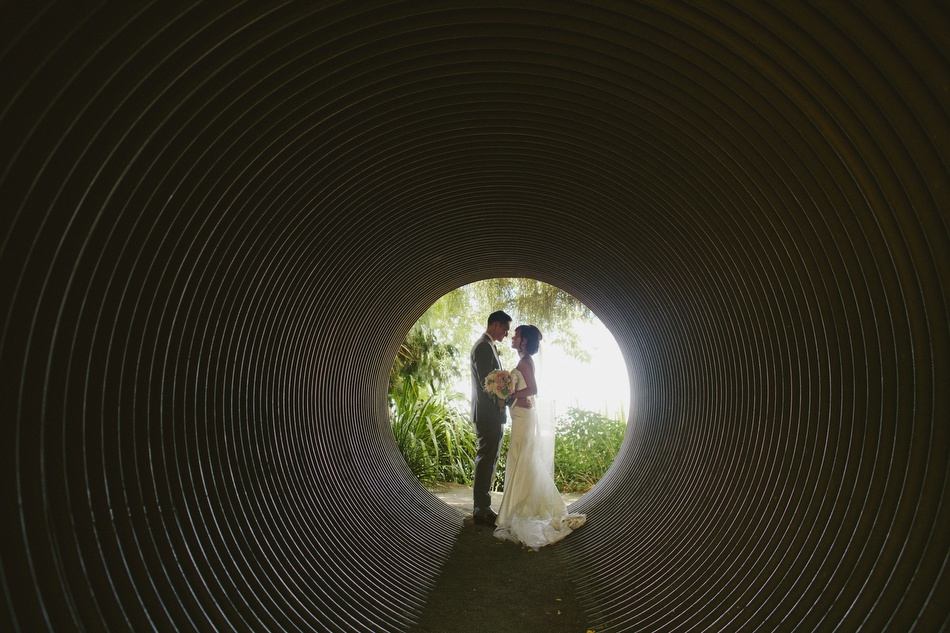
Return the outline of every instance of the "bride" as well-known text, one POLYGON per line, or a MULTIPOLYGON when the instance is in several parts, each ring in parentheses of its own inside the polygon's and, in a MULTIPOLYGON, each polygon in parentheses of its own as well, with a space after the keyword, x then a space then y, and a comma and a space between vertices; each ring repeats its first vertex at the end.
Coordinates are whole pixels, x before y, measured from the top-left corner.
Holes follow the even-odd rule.
POLYGON ((538 408, 535 404, 535 397, 538 392, 533 357, 538 352, 542 335, 538 328, 532 325, 521 325, 515 329, 510 346, 522 356, 517 366, 511 372, 514 403, 511 408, 511 428, 504 483, 504 494, 496 522, 495 537, 519 543, 533 550, 557 542, 585 523, 587 516, 580 514, 569 514, 547 464, 553 464, 553 445, 546 448, 541 436, 538 408))

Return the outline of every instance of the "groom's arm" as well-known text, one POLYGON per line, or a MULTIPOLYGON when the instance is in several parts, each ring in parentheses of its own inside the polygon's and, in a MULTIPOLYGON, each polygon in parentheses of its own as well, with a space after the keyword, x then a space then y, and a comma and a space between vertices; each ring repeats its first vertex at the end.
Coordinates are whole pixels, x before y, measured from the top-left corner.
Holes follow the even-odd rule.
POLYGON ((478 344, 473 351, 473 367, 480 386, 483 384, 485 378, 490 372, 496 368, 495 363, 495 357, 492 351, 490 344, 485 341, 478 344))

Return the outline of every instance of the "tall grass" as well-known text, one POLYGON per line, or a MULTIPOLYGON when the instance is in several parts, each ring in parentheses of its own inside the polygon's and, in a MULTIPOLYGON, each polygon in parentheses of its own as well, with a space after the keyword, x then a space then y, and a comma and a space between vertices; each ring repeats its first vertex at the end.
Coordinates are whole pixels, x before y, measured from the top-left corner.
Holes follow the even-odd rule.
POLYGON ((426 388, 408 380, 399 390, 390 395, 392 430, 398 446, 407 464, 418 479, 423 483, 448 482, 471 485, 477 441, 474 429, 463 410, 467 402, 462 394, 446 395, 440 392, 432 393, 426 388))

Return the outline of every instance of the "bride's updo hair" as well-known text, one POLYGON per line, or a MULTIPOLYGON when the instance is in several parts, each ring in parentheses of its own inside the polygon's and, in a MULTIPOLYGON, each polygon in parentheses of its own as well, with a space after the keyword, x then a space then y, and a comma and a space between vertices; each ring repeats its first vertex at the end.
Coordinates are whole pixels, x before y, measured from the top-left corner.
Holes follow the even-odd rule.
POLYGON ((542 339, 542 335, 539 329, 533 325, 520 325, 517 329, 520 333, 523 343, 525 352, 529 355, 533 355, 537 353, 542 339))

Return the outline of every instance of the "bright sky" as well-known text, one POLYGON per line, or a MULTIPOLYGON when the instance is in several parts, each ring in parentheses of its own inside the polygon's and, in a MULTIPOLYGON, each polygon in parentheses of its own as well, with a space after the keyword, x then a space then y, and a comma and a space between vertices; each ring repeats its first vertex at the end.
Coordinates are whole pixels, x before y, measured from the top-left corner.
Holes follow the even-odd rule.
POLYGON ((629 413, 629 383, 626 369, 621 352, 614 338, 603 324, 595 318, 594 322, 589 324, 582 323, 574 325, 580 345, 586 348, 591 357, 591 363, 585 364, 564 354, 558 347, 552 345, 545 347, 542 342, 541 362, 543 363, 539 397, 555 401, 556 415, 564 414, 569 406, 578 406, 584 409, 613 414, 621 410, 629 413))

